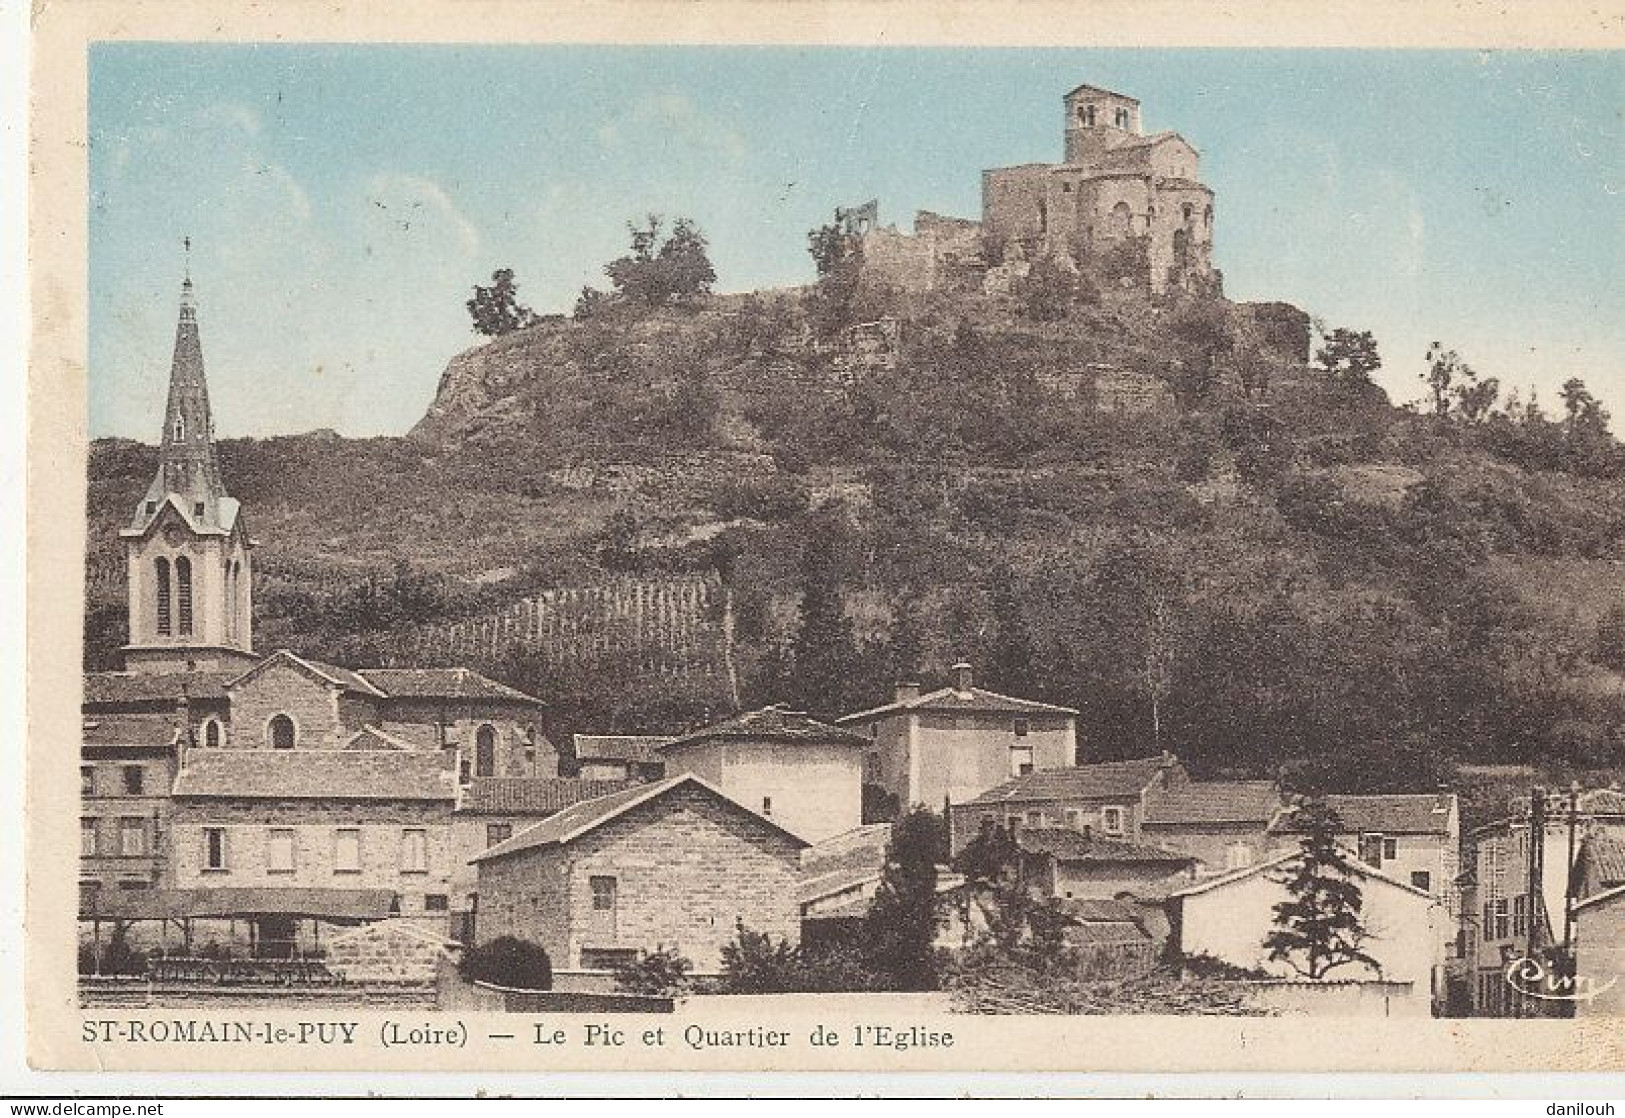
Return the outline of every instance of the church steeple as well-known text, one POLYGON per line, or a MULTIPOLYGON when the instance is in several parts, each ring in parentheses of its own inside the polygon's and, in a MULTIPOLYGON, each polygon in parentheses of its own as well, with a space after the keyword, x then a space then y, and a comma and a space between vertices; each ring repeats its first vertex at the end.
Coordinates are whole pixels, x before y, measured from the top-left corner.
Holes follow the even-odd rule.
POLYGON ((252 650, 250 540, 238 514, 238 503, 226 493, 219 468, 197 319, 197 306, 188 262, 182 288, 157 470, 129 525, 120 533, 127 543, 130 645, 125 649, 126 667, 143 671, 185 670, 237 660, 252 650))

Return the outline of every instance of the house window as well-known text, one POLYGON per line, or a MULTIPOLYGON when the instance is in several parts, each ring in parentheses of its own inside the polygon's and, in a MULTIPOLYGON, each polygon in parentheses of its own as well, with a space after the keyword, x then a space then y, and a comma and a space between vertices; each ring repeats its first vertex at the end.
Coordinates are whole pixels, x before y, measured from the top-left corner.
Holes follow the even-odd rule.
POLYGON ((204 840, 205 854, 204 869, 211 871, 223 871, 227 869, 227 854, 226 833, 224 828, 212 827, 204 829, 204 840))
POLYGON ((1065 826, 1070 829, 1081 831, 1082 827, 1081 819, 1082 813, 1077 809, 1065 809, 1064 814, 1065 826))
POLYGON ((1391 838, 1385 838, 1383 842, 1383 855, 1385 860, 1392 861, 1397 858, 1397 839, 1391 838))
POLYGON ((513 825, 508 823, 493 823, 486 826, 486 844, 488 848, 496 845, 509 839, 513 833, 513 825))
POLYGON ((612 876, 593 876, 589 879, 592 898, 592 907, 594 911, 612 913, 616 910, 618 886, 617 879, 612 876))
POLYGON ((1044 816, 1042 810, 1030 810, 1025 813, 1024 822, 1027 826, 1041 827, 1044 822, 1044 816))
POLYGON ((194 517, 200 519, 204 516, 205 510, 205 502, 199 501, 194 503, 194 517))
POLYGON ((496 773, 496 732, 490 724, 479 726, 476 736, 476 756, 475 775, 484 778, 494 777, 496 773))
POLYGON ((449 908, 449 899, 447 894, 426 894, 424 898, 424 909, 428 912, 446 912, 449 908))
POLYGON ((1125 809, 1119 806, 1107 806, 1102 809, 1102 829, 1105 834, 1119 836, 1125 834, 1125 809))
POLYGON ((427 835, 425 830, 416 828, 404 829, 402 836, 401 871, 407 873, 427 873, 427 835))
POLYGON ((1034 771, 1034 755, 1032 746, 1013 746, 1010 751, 1010 772, 1012 776, 1024 776, 1034 771))
POLYGON ((1359 855, 1362 862, 1378 869, 1382 866, 1386 852, 1384 836, 1377 834, 1362 834, 1359 838, 1359 855))
POLYGON ((142 795, 144 790, 144 770, 139 766, 125 766, 122 770, 123 787, 125 795, 136 796, 142 795))
POLYGON ((267 734, 270 746, 275 749, 291 749, 295 747, 297 736, 297 728, 291 717, 286 714, 277 714, 269 720, 267 734))
POLYGON ((1119 106, 1115 111, 1115 123, 1118 128, 1128 129, 1131 125, 1131 115, 1128 109, 1119 106))
POLYGON ((95 796, 95 771, 93 766, 81 766, 81 795, 86 797, 95 796))
POLYGON ((144 856, 147 852, 147 842, 146 819, 139 817, 123 817, 119 823, 119 852, 121 856, 144 856))
POLYGON ((295 869, 295 832, 290 828, 273 828, 268 832, 267 855, 267 873, 292 873, 295 869))
POLYGON ((1510 938, 1510 922, 1508 910, 1508 902, 1504 897, 1495 901, 1495 916, 1496 938, 1502 940, 1510 938))
POLYGON ((1068 181, 1062 181, 1062 189, 1063 193, 1072 193, 1072 184, 1068 181))
POLYGON ((334 835, 334 873, 359 873, 361 869, 361 831, 357 828, 338 828, 334 835))
POLYGON ((167 558, 160 557, 155 560, 156 594, 156 633, 165 637, 171 633, 171 597, 170 564, 167 558))
POLYGON ((1005 817, 1005 826, 1007 833, 1013 837, 1017 834, 1021 821, 1020 816, 1014 815, 1009 815, 1005 817))
POLYGON ((1526 934, 1528 926, 1528 898, 1525 894, 1513 898, 1512 909, 1512 935, 1520 937, 1526 934))
POLYGON ((1028 735, 1031 729, 1030 720, 1023 718, 1018 718, 1013 721, 1013 732, 1016 737, 1024 737, 1028 735))
POLYGON ((761 814, 767 817, 771 817, 773 809, 773 802, 771 796, 764 796, 762 800, 762 809, 761 814))
POLYGON ((1410 876, 1410 881, 1413 886, 1425 892, 1431 892, 1431 874, 1427 871, 1413 871, 1410 876))
POLYGON ((1235 842, 1227 845, 1225 851, 1225 865, 1227 870, 1237 870, 1245 868, 1252 864, 1252 847, 1246 842, 1235 842))
POLYGON ((94 857, 98 852, 98 824, 96 819, 91 817, 82 817, 81 822, 81 856, 94 857))
POLYGON ((147 515, 151 515, 155 513, 157 508, 157 501, 147 501, 145 505, 145 511, 147 515))
POLYGON ((204 743, 206 747, 217 748, 221 746, 223 741, 223 733, 221 725, 218 720, 210 719, 204 725, 204 743))
POLYGON ((191 565, 189 559, 183 556, 176 559, 175 563, 178 628, 180 635, 190 635, 193 631, 193 615, 191 565))

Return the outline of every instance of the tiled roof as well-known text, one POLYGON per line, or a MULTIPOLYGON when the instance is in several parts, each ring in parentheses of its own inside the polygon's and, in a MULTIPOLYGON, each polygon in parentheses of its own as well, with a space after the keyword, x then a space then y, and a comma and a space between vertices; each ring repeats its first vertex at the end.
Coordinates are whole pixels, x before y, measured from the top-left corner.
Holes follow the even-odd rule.
POLYGON ((1014 697, 977 687, 962 691, 946 687, 922 695, 839 717, 835 720, 838 725, 869 721, 877 717, 906 710, 943 712, 1076 715, 1075 709, 1037 701, 1014 697))
POLYGON ((866 747, 872 744, 867 737, 823 723, 802 712, 790 711, 781 706, 769 706, 673 739, 660 747, 662 752, 690 745, 714 741, 763 741, 794 744, 833 744, 866 747))
POLYGON ((637 786, 623 781, 583 780, 564 778, 524 778, 501 777, 475 779, 465 789, 458 811, 465 814, 496 815, 548 815, 580 802, 637 786))
POLYGON ((1088 92, 1116 98, 1138 104, 1140 103, 1136 98, 1099 87, 1087 84, 1080 84, 1068 92, 1063 99, 1068 99, 1081 92, 1088 92))
POLYGON ((343 749, 352 751, 367 750, 402 751, 415 748, 412 744, 389 734, 377 727, 368 725, 358 731, 345 742, 343 749))
MULTIPOLYGON (((1330 795, 1325 798, 1327 804, 1339 819, 1342 831, 1348 833, 1420 834, 1447 835, 1451 797, 1447 794, 1419 793, 1414 794, 1330 795)), ((1296 832, 1294 811, 1284 810, 1269 829, 1275 833, 1296 832)))
POLYGON ((1144 825, 1168 825, 1241 823, 1268 824, 1281 808, 1281 797, 1275 783, 1267 781, 1205 781, 1187 783, 1168 791, 1157 791, 1148 797, 1144 825))
POLYGON ((1062 899, 1058 904, 1067 915, 1078 921, 1094 923, 1105 922, 1118 922, 1137 923, 1140 915, 1139 907, 1129 901, 1099 898, 1062 899))
POLYGON ((1604 889, 1625 884, 1625 843, 1614 836, 1606 834, 1592 834, 1585 839, 1581 860, 1588 863, 1591 875, 1604 889))
MULTIPOLYGON (((1171 891, 1168 897, 1181 897, 1205 893, 1286 865, 1302 858, 1301 850, 1286 850, 1268 859, 1240 869, 1204 879, 1171 891)), ((1428 892, 1360 861, 1357 852, 1343 847, 1342 852, 1351 872, 1358 877, 1379 881, 1421 897, 1435 899, 1428 892)))
POLYGON ((1088 923, 1069 926, 1062 929, 1062 939, 1070 945, 1105 945, 1149 942, 1152 938, 1136 924, 1131 922, 1112 922, 1108 923, 1088 923))
POLYGON ((333 750, 264 750, 224 749, 191 752, 175 782, 176 798, 381 800, 452 801, 455 797, 455 773, 448 769, 437 751, 333 750))
POLYGON ((567 844, 607 823, 634 808, 685 786, 701 789, 725 805, 790 839, 800 849, 808 844, 770 820, 753 812, 729 798, 693 774, 683 774, 657 782, 633 785, 596 798, 571 805, 506 840, 474 856, 470 861, 479 862, 546 846, 567 844))
POLYGON ((1580 793, 1579 808, 1584 813, 1611 815, 1616 814, 1625 814, 1625 793, 1615 789, 1595 789, 1580 793))
POLYGON ((1144 862, 1193 863, 1194 857, 1155 847, 1061 827, 1020 827, 1015 840, 1024 852, 1052 855, 1061 861, 1101 863, 1144 862))
POLYGON ((81 897, 81 915, 124 918, 169 919, 220 917, 249 917, 273 914, 340 919, 379 920, 389 917, 397 895, 390 889, 223 887, 215 886, 195 889, 99 890, 81 897))
POLYGON ((164 712, 151 714, 116 714, 93 716, 83 720, 83 745, 104 747, 125 746, 162 748, 173 746, 179 734, 180 728, 173 713, 164 712))
POLYGON ((576 734, 573 738, 576 761, 610 760, 638 763, 650 763, 661 761, 657 750, 674 739, 666 736, 601 735, 576 734))
POLYGON ((353 673, 390 698, 443 698, 519 702, 534 705, 545 705, 540 699, 506 686, 467 668, 367 668, 353 673))
POLYGON ((802 854, 802 865, 806 873, 828 872, 837 869, 863 866, 876 867, 883 865, 891 835, 892 823, 875 823, 865 825, 828 837, 809 847, 802 854))
POLYGON ((84 675, 84 704, 89 705, 111 705, 158 702, 177 702, 183 697, 190 699, 221 700, 226 697, 225 684, 241 673, 233 672, 184 672, 152 674, 121 672, 91 672, 84 675))
POLYGON ((1178 189, 1192 189, 1201 191, 1211 194, 1212 190, 1204 184, 1187 178, 1173 177, 1162 179, 1161 184, 1164 188, 1178 189))
POLYGON ((1014 779, 985 792, 968 802, 973 805, 997 805, 1006 803, 1073 799, 1109 799, 1136 796, 1148 786, 1167 761, 1160 756, 1129 761, 1100 763, 1073 767, 1038 771, 1014 779))
POLYGON ((383 693, 356 673, 348 669, 299 656, 286 649, 280 649, 267 656, 257 664, 229 680, 228 687, 234 688, 262 671, 274 662, 290 663, 302 670, 347 690, 375 697, 383 697, 383 693))

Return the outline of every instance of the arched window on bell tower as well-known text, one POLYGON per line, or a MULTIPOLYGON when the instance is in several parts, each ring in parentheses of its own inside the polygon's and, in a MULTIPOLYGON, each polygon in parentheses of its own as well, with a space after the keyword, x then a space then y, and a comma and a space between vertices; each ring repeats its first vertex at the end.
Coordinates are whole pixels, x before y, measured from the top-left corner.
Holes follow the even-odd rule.
POLYGON ((161 636, 171 635, 171 599, 170 564, 167 558, 158 557, 154 564, 156 583, 156 633, 161 636))
POLYGON ((193 634, 193 606, 191 561, 186 557, 177 557, 175 562, 178 629, 180 635, 188 636, 193 634))

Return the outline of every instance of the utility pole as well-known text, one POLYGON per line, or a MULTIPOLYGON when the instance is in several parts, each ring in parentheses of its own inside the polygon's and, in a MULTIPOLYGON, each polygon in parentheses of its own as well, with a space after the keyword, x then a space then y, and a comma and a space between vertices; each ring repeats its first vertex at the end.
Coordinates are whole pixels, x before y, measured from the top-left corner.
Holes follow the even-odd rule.
POLYGON ((1573 932, 1573 910, 1577 900, 1575 875, 1578 805, 1580 786, 1577 780, 1572 782, 1569 795, 1569 808, 1567 858, 1568 875, 1566 881, 1563 944, 1565 959, 1572 962, 1573 932))

